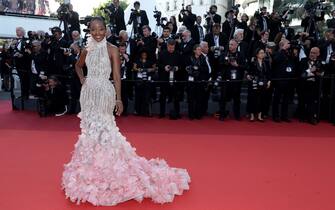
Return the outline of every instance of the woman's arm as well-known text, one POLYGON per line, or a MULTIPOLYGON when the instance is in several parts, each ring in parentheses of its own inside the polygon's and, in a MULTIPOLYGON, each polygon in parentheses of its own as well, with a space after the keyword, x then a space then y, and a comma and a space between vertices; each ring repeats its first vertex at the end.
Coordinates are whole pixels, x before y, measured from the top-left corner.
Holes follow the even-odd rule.
POLYGON ((108 45, 108 48, 112 65, 112 69, 114 84, 116 95, 116 113, 119 117, 121 115, 123 111, 123 107, 121 97, 121 86, 120 67, 121 64, 120 59, 119 52, 118 48, 112 45, 108 45))
POLYGON ((82 69, 85 63, 86 55, 87 55, 87 51, 85 48, 81 53, 79 60, 76 62, 75 67, 76 72, 80 80, 80 81, 82 85, 85 81, 85 79, 84 74, 82 69))

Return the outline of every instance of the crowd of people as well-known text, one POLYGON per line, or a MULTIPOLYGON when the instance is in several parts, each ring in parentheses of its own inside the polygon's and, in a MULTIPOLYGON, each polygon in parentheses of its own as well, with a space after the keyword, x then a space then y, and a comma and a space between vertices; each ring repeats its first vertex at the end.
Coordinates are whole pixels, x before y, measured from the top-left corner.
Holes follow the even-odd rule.
MULTIPOLYGON (((232 112, 236 120, 241 120, 241 88, 246 85, 248 91, 246 112, 250 121, 262 121, 271 115, 274 122, 290 122, 289 105, 296 97, 297 105, 295 116, 301 121, 315 125, 322 119, 335 122, 334 82, 335 70, 335 11, 332 12, 332 17, 326 21, 322 11, 320 16, 311 15, 306 8, 306 15, 301 24, 303 30, 299 32, 290 27, 289 10, 281 14, 275 11, 269 14, 266 7, 262 8, 251 17, 245 14, 239 14, 238 8, 234 7, 225 13, 223 23, 215 5, 211 6, 203 21, 201 16, 193 15, 191 4, 182 9, 178 17, 181 26, 177 28, 177 18, 172 16, 167 22, 160 21, 163 33, 159 36, 151 30, 146 12, 140 9, 140 2, 135 2, 128 24, 133 24, 133 31, 131 35, 125 30, 124 13, 120 8, 117 0, 114 0, 110 13, 114 22, 108 29, 107 41, 117 46, 120 52, 122 85, 122 99, 125 108, 124 115, 127 115, 129 100, 134 100, 134 114, 142 116, 152 116, 151 103, 156 99, 160 104, 159 118, 164 118, 168 114, 171 119, 181 119, 180 103, 185 100, 188 104, 188 118, 192 120, 204 118, 208 109, 208 102, 213 94, 218 95, 219 109, 217 113, 219 121, 225 121, 229 113, 226 103, 233 101, 232 112), (317 28, 318 22, 327 22, 327 29, 321 33, 317 28), (167 103, 171 103, 172 110, 166 110, 167 103)), ((68 41, 59 27, 52 28, 51 35, 40 32, 28 32, 27 39, 23 27, 17 27, 17 38, 10 43, 8 47, 3 47, 1 55, 1 70, 2 78, 15 67, 20 77, 22 89, 22 97, 37 96, 43 105, 43 109, 52 114, 76 113, 81 85, 74 68, 86 41, 77 30, 73 30, 68 41)))

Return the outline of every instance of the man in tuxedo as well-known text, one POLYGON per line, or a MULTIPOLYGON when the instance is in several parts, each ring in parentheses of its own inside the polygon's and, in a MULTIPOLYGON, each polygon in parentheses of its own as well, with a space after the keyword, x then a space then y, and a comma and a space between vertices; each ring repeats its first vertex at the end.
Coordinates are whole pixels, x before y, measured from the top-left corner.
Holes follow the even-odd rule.
POLYGON ((327 27, 330 29, 335 29, 335 10, 333 10, 331 14, 332 14, 332 18, 328 19, 327 22, 327 27))
POLYGON ((79 14, 73 10, 73 5, 71 4, 69 4, 69 16, 68 20, 69 26, 69 35, 71 35, 73 31, 78 31, 78 32, 82 31, 80 29, 79 14))
POLYGON ((297 74, 296 72, 297 68, 293 59, 292 59, 289 51, 290 47, 290 43, 287 39, 283 39, 279 44, 279 51, 273 55, 272 72, 272 79, 274 79, 272 82, 274 89, 273 101, 272 110, 272 117, 275 122, 285 121, 286 122, 290 122, 288 115, 288 108, 289 100, 292 95, 294 81, 289 79, 295 78, 297 74), (281 112, 279 115, 279 104, 281 104, 281 112), (279 78, 281 80, 275 80, 279 78))
POLYGON ((140 52, 144 47, 146 50, 148 55, 148 59, 152 61, 152 62, 156 62, 156 57, 157 39, 151 35, 151 28, 147 25, 146 25, 142 27, 142 31, 143 37, 142 36, 141 40, 137 41, 137 52, 140 52))
POLYGON ((267 7, 262 7, 260 10, 260 12, 256 12, 254 16, 257 20, 257 27, 258 31, 262 32, 267 31, 269 31, 269 23, 270 21, 268 16, 267 7))
POLYGON ((192 33, 193 34, 192 38, 195 40, 196 44, 198 44, 202 41, 203 41, 205 35, 203 27, 201 24, 202 20, 201 16, 197 16, 196 25, 195 23, 194 29, 192 33))
POLYGON ((134 34, 142 34, 142 27, 146 25, 149 25, 149 21, 147 16, 146 11, 142 10, 140 10, 140 3, 141 2, 137 1, 135 2, 134 3, 134 9, 132 9, 132 13, 130 15, 129 22, 128 20, 128 25, 133 24, 133 30, 134 34))
POLYGON ((242 82, 238 81, 243 79, 246 68, 246 59, 243 53, 238 52, 238 44, 235 39, 231 39, 229 43, 229 47, 226 52, 220 56, 221 71, 219 73, 223 80, 228 83, 224 83, 221 87, 220 110, 220 115, 219 120, 224 121, 226 114, 226 103, 231 100, 233 100, 233 110, 236 121, 241 119, 240 112, 240 99, 242 82))
POLYGON ((319 58, 320 54, 320 50, 317 46, 311 49, 311 50, 308 58, 302 59, 299 64, 299 70, 303 78, 303 98, 302 96, 303 101, 301 102, 303 109, 300 117, 304 117, 299 120, 307 120, 311 124, 316 125, 318 122, 318 106, 320 102, 319 99, 319 92, 320 78, 324 73, 324 69, 321 61, 319 58), (306 117, 308 119, 302 119, 306 117))
POLYGON ((169 39, 172 39, 171 32, 169 27, 165 26, 163 29, 163 32, 160 38, 157 39, 158 44, 158 48, 159 52, 161 52, 167 49, 167 43, 169 39))
POLYGON ((48 45, 49 59, 48 57, 49 63, 49 73, 51 74, 60 75, 64 75, 64 71, 63 67, 66 63, 67 58, 66 57, 66 53, 64 49, 64 48, 68 48, 68 43, 63 36, 62 30, 58 27, 53 27, 51 30, 52 34, 52 38, 48 45))
POLYGON ((126 27, 124 17, 124 12, 122 8, 120 6, 119 0, 113 0, 113 2, 107 7, 105 11, 109 14, 110 22, 113 28, 112 34, 117 35, 122 30, 126 30, 126 27))
POLYGON ((29 97, 30 82, 31 74, 30 68, 29 68, 31 63, 31 59, 28 53, 27 52, 27 45, 28 39, 24 37, 25 33, 25 30, 21 27, 17 27, 16 30, 17 39, 17 43, 14 49, 13 55, 14 57, 14 62, 18 72, 20 78, 22 94, 22 97, 27 98, 29 97))
POLYGON ((180 110, 178 88, 177 90, 174 81, 181 81, 180 75, 181 71, 181 58, 180 54, 176 50, 176 41, 172 39, 167 40, 167 45, 166 49, 160 52, 158 60, 158 68, 159 80, 164 82, 160 84, 160 113, 159 117, 161 118, 165 117, 166 111, 166 100, 170 91, 172 94, 172 98, 174 109, 170 113, 170 119, 180 119, 180 110))
POLYGON ((216 5, 212 5, 209 9, 209 13, 208 11, 206 15, 205 13, 206 27, 206 32, 209 33, 212 31, 212 27, 215 23, 220 24, 221 24, 221 16, 217 14, 216 15, 217 10, 217 6, 216 5))
POLYGON ((229 41, 232 38, 236 28, 240 25, 240 24, 235 15, 233 10, 229 10, 231 11, 227 11, 225 15, 226 20, 225 21, 222 25, 222 31, 227 37, 229 41))
POLYGON ((186 26, 187 29, 192 32, 193 30, 194 32, 194 27, 197 17, 196 15, 192 13, 192 9, 191 5, 187 5, 189 6, 186 6, 186 9, 181 11, 178 17, 179 21, 183 23, 182 25, 186 26))
POLYGON ((219 59, 221 55, 224 51, 225 49, 228 45, 228 40, 226 36, 226 35, 221 32, 221 25, 219 24, 214 24, 213 27, 212 32, 206 35, 204 39, 204 41, 208 43, 209 50, 208 54, 209 54, 211 58, 213 58, 212 62, 213 66, 212 76, 216 79, 216 75, 219 70, 219 59))
POLYGON ((289 20, 285 20, 284 23, 284 27, 281 31, 285 36, 286 39, 290 41, 292 40, 295 35, 295 33, 294 29, 289 26, 290 22, 289 20))

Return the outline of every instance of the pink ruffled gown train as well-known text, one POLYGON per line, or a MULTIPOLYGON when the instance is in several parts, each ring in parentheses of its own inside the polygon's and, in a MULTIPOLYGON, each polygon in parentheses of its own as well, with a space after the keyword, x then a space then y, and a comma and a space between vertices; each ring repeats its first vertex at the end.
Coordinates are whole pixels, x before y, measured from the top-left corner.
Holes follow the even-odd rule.
POLYGON ((86 59, 86 64, 88 68, 88 73, 87 78, 82 88, 80 100, 82 110, 78 116, 81 118, 81 133, 77 142, 70 162, 65 165, 62 180, 62 186, 67 197, 73 202, 79 203, 87 201, 97 206, 112 206, 129 200, 134 199, 140 202, 145 198, 151 198, 154 202, 159 203, 172 202, 175 195, 181 195, 183 191, 189 189, 190 178, 188 173, 185 169, 181 169, 169 167, 165 161, 160 159, 154 159, 148 160, 137 155, 134 148, 127 142, 125 137, 120 133, 114 119, 113 112, 115 105, 115 92, 113 84, 108 80, 112 70, 107 48, 107 44, 106 39, 100 42, 96 42, 92 37, 88 43, 88 53, 86 59))

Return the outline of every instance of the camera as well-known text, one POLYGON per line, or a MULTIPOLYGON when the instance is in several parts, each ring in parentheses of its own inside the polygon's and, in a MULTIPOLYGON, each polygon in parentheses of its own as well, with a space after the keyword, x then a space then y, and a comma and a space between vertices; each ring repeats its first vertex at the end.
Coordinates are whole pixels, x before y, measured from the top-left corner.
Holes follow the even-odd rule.
POLYGON ((233 14, 238 14, 239 13, 239 9, 241 5, 239 4, 237 4, 231 7, 231 11, 235 13, 233 14))
POLYGON ((59 20, 63 20, 63 21, 68 19, 70 11, 69 6, 69 4, 62 3, 64 4, 61 4, 59 8, 57 10, 57 17, 59 20))
POLYGON ((103 11, 111 16, 114 16, 115 14, 116 8, 114 4, 112 2, 110 5, 105 7, 104 9, 103 7, 103 11))
POLYGON ((83 18, 80 18, 80 22, 79 20, 80 24, 86 25, 85 26, 89 27, 91 21, 93 17, 91 16, 87 16, 83 18))
POLYGON ((221 53, 220 47, 219 46, 215 46, 214 49, 214 58, 216 59, 220 57, 221 53))
POLYGON ((305 11, 306 10, 308 14, 316 16, 315 15, 315 14, 317 10, 326 11, 328 8, 328 6, 324 5, 325 1, 326 0, 319 0, 315 2, 308 1, 304 6, 305 11))
POLYGON ((234 56, 226 56, 225 58, 225 62, 228 64, 232 63, 237 61, 237 58, 234 56))
POLYGON ((142 35, 138 33, 136 34, 134 34, 134 38, 135 42, 143 41, 142 40, 142 35))
POLYGON ((219 85, 222 81, 223 80, 221 75, 219 75, 214 82, 214 86, 216 87, 220 86, 219 85))
POLYGON ((188 67, 187 65, 186 70, 189 76, 194 77, 192 78, 197 78, 199 76, 200 72, 199 66, 193 65, 195 66, 191 65, 189 66, 188 67))
POLYGON ((262 88, 264 88, 267 83, 265 80, 257 76, 253 76, 251 81, 252 83, 252 89, 256 90, 262 88))

